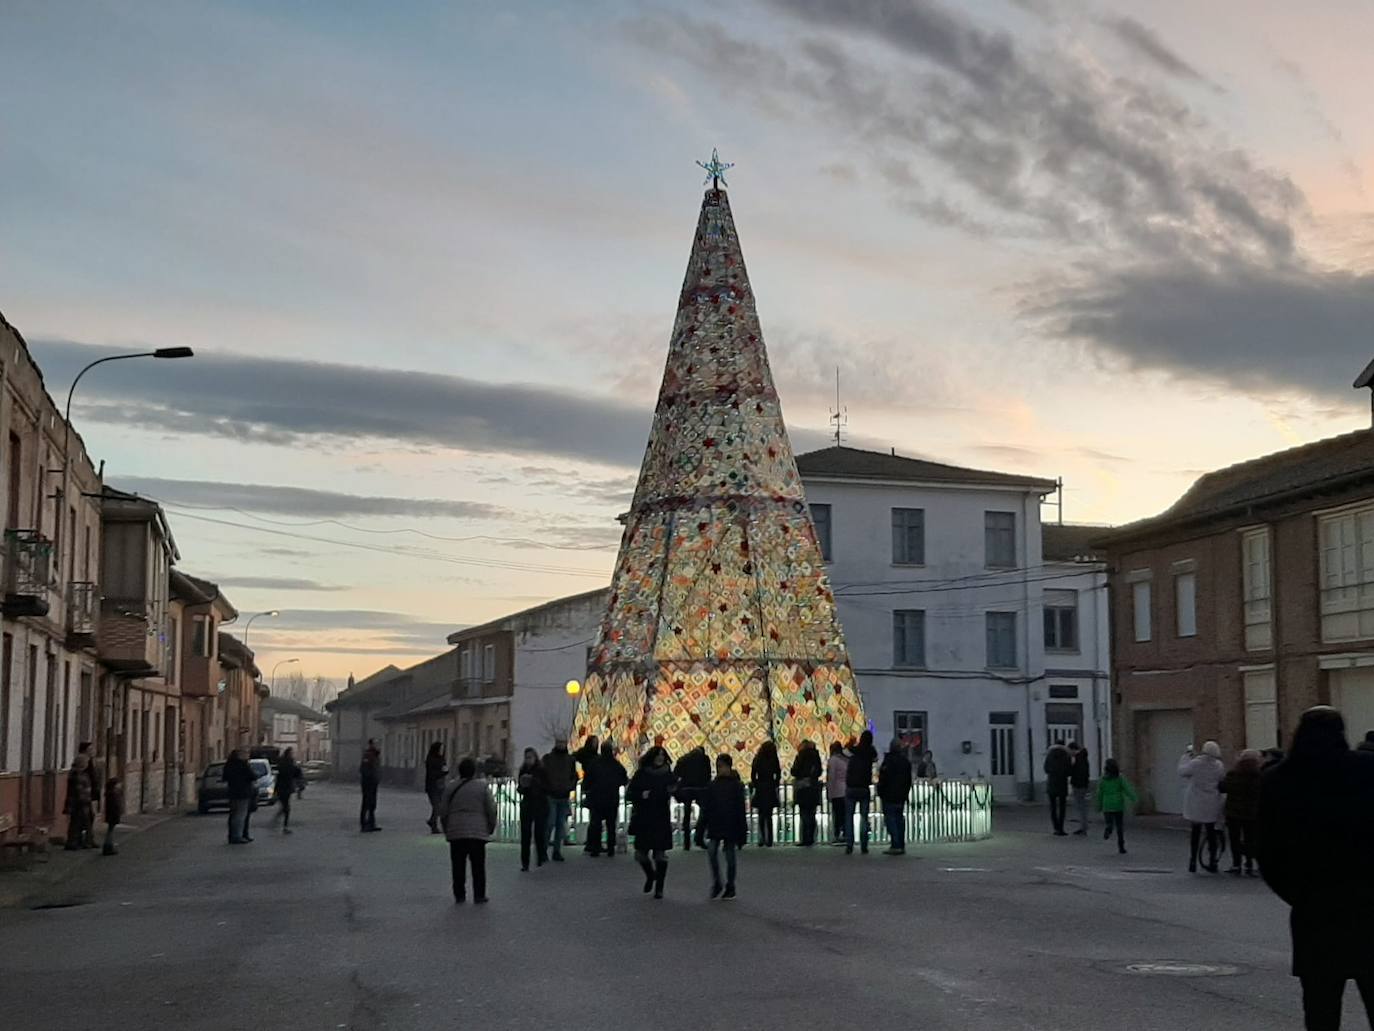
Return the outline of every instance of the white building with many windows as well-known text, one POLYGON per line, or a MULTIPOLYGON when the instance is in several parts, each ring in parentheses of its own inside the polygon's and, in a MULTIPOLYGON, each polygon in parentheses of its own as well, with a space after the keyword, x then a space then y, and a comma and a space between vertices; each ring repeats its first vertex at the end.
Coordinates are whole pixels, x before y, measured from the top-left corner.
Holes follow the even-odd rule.
POLYGON ((1095 777, 1111 740, 1106 567, 1088 544, 1103 528, 1041 525, 1041 500, 1057 488, 1054 480, 978 470, 845 447, 832 447, 797 457, 867 714, 880 747, 897 735, 914 751, 932 750, 941 776, 989 776, 1001 798, 1030 796, 1032 783, 1043 782, 1042 761, 1049 742, 1075 740, 1087 745, 1095 777))

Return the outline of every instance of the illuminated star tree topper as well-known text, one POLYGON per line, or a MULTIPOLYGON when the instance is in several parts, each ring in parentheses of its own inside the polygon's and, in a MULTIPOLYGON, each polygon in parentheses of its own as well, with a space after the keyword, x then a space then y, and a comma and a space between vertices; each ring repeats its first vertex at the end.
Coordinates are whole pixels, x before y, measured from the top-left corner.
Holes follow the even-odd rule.
POLYGON ((724 176, 725 171, 733 167, 734 163, 721 162, 717 149, 713 148, 710 161, 704 163, 699 161, 695 162, 707 172, 707 179, 711 184, 713 189, 718 189, 722 185, 728 186, 724 176))

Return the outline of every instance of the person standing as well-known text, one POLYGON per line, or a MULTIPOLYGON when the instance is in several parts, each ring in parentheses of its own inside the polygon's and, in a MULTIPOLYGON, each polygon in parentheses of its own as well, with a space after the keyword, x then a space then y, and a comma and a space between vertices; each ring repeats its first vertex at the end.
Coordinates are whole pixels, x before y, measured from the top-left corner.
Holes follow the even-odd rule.
POLYGON ((905 855, 906 806, 913 783, 913 771, 900 739, 894 738, 878 772, 877 792, 883 811, 884 822, 889 836, 889 846, 884 855, 905 855))
POLYGON ((279 808, 273 819, 274 824, 279 817, 282 821, 282 834, 292 834, 289 825, 291 813, 291 801, 293 794, 297 793, 304 780, 302 769, 294 760, 294 750, 288 746, 279 758, 277 767, 275 783, 277 799, 279 808))
POLYGON ((64 807, 69 819, 65 845, 65 850, 76 850, 89 847, 93 836, 94 806, 98 791, 94 790, 92 775, 92 763, 88 752, 90 743, 81 743, 67 777, 66 799, 64 807))
POLYGON ((549 795, 547 773, 535 748, 525 748, 522 764, 517 773, 517 792, 520 798, 519 807, 520 831, 520 856, 522 873, 529 870, 531 843, 534 843, 538 866, 543 866, 547 860, 547 823, 549 795))
POLYGON ((443 743, 435 741, 430 744, 425 760, 425 776, 424 787, 431 809, 427 824, 432 834, 442 833, 439 824, 439 809, 443 800, 445 778, 448 775, 443 743))
POLYGON ((846 799, 848 758, 840 741, 833 741, 830 746, 826 772, 826 793, 830 808, 830 836, 832 845, 839 845, 848 840, 844 830, 847 811, 846 799))
POLYGON ((574 758, 581 767, 582 787, 582 807, 588 811, 588 833, 583 852, 589 855, 593 853, 590 829, 593 808, 589 794, 589 786, 601 754, 601 747, 597 735, 589 735, 583 744, 574 754, 574 758))
MULTIPOLYGON (((711 763, 703 746, 698 746, 690 750, 679 759, 674 769, 679 785, 677 798, 682 807, 682 837, 684 851, 690 850, 693 834, 693 805, 701 809, 705 793, 712 782, 711 763)), ((696 842, 701 848, 705 845, 703 821, 699 817, 697 823, 696 842)))
POLYGON ((1340 1028, 1342 999, 1347 981, 1355 979, 1368 1019, 1374 1022, 1374 891, 1369 871, 1374 862, 1374 758, 1347 747, 1342 715, 1335 709, 1321 705, 1302 713, 1287 758, 1262 776, 1257 844, 1260 872, 1267 884, 1291 909, 1292 974, 1300 979, 1307 1031, 1336 1031, 1340 1028))
POLYGON ((544 756, 542 762, 544 766, 548 796, 548 845, 553 862, 563 862, 562 848, 567 832, 567 823, 570 813, 570 797, 578 782, 574 756, 569 753, 566 738, 560 737, 555 739, 554 749, 544 756))
POLYGON ((846 805, 845 826, 846 854, 852 854, 854 845, 854 817, 856 810, 860 817, 860 844, 862 854, 867 854, 870 831, 869 824, 874 766, 878 758, 877 752, 872 743, 873 733, 865 729, 856 745, 851 749, 846 769, 846 805))
POLYGON ((715 766, 716 775, 703 798, 703 810, 701 822, 706 828, 708 859, 712 880, 710 897, 730 900, 736 898, 737 850, 744 845, 748 835, 745 795, 742 780, 734 769, 732 756, 722 753, 717 757, 715 766), (722 887, 719 854, 723 847, 725 853, 726 879, 722 887))
POLYGON ((629 832, 633 836, 635 859, 646 874, 644 893, 652 891, 655 899, 662 899, 668 866, 667 854, 673 843, 673 830, 670 806, 676 783, 667 751, 662 745, 655 745, 644 755, 627 791, 632 807, 629 832))
POLYGON ((220 779, 226 784, 229 803, 228 830, 228 840, 230 844, 242 844, 252 841, 246 834, 249 808, 256 791, 256 777, 250 764, 237 749, 231 751, 224 765, 220 779))
POLYGON ((1261 780, 1260 753, 1255 750, 1244 750, 1232 770, 1226 773, 1220 789, 1225 796, 1224 814, 1232 855, 1232 864, 1227 873, 1235 876, 1257 876, 1254 866, 1256 854, 1261 780))
POLYGON ((116 855, 118 851, 114 836, 116 827, 122 820, 124 809, 124 794, 120 779, 116 776, 112 776, 106 781, 104 793, 104 810, 103 814, 106 825, 106 832, 102 849, 102 855, 107 856, 116 855))
POLYGON ((781 769, 776 744, 771 740, 765 740, 755 754, 751 768, 751 789, 753 804, 758 816, 758 836, 761 847, 772 847, 775 841, 773 815, 779 805, 779 791, 781 780, 781 769))
POLYGON ((1072 760, 1070 775, 1070 786, 1072 791, 1079 827, 1073 834, 1079 836, 1086 836, 1088 828, 1088 808, 1090 777, 1091 777, 1088 750, 1072 741, 1068 747, 1072 760))
POLYGON ((801 846, 806 847, 814 846, 817 834, 817 822, 816 813, 821 801, 821 788, 822 766, 821 759, 815 743, 809 740, 803 740, 789 772, 793 782, 793 798, 799 813, 801 825, 801 846))
POLYGON ((1104 765, 1103 775, 1098 788, 1098 806, 1104 817, 1105 825, 1103 839, 1107 840, 1115 829, 1119 854, 1125 854, 1124 837, 1124 817, 1127 804, 1137 802, 1137 795, 1132 785, 1121 773, 1117 759, 1108 759, 1104 765))
POLYGON ((1049 801, 1054 836, 1067 836, 1064 828, 1070 779, 1073 763, 1072 757, 1064 745, 1056 741, 1047 750, 1043 764, 1043 769, 1046 776, 1046 791, 1049 801))
POLYGON ((381 778, 381 753, 374 739, 369 739, 367 747, 363 753, 359 769, 361 792, 360 831, 364 833, 375 832, 380 830, 376 823, 376 810, 378 791, 381 778))
POLYGON ((938 772, 932 751, 925 751, 922 757, 915 767, 915 777, 918 779, 928 779, 932 780, 938 778, 938 772))
POLYGON ((443 800, 441 818, 450 849, 452 885, 455 903, 466 902, 466 868, 471 865, 474 904, 487 903, 485 848, 497 825, 497 804, 485 781, 477 777, 477 765, 472 758, 464 758, 458 766, 458 778, 447 789, 443 800))
POLYGON ((1208 861, 1202 868, 1211 873, 1219 873, 1216 824, 1222 818, 1223 804, 1219 788, 1225 773, 1219 743, 1208 740, 1203 747, 1203 754, 1196 756, 1191 744, 1179 762, 1178 773, 1186 782, 1183 805, 1183 816, 1191 825, 1191 840, 1189 872, 1197 872, 1204 830, 1208 852, 1208 861))
POLYGON ((588 800, 590 814, 588 840, 588 855, 598 857, 601 853, 602 834, 604 829, 608 858, 615 856, 618 815, 620 806, 620 789, 628 782, 628 775, 616 756, 613 743, 608 741, 602 744, 600 753, 583 782, 584 795, 588 800))

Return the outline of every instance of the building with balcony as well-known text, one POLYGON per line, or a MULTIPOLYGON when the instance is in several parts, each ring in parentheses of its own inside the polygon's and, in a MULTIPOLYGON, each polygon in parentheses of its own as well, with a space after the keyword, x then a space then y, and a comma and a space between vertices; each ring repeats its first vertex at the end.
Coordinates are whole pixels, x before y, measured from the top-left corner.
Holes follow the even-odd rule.
POLYGON ((239 639, 221 631, 217 635, 217 658, 221 681, 217 706, 218 725, 222 726, 219 748, 223 756, 236 749, 246 750, 257 744, 261 701, 269 695, 268 687, 262 683, 260 669, 256 666, 254 653, 239 639))
POLYGON ((220 627, 234 621, 238 615, 236 609, 215 583, 174 569, 170 572, 168 634, 170 684, 178 693, 181 715, 181 738, 180 763, 184 798, 190 799, 196 777, 208 763, 225 757, 223 681, 218 646, 220 627))

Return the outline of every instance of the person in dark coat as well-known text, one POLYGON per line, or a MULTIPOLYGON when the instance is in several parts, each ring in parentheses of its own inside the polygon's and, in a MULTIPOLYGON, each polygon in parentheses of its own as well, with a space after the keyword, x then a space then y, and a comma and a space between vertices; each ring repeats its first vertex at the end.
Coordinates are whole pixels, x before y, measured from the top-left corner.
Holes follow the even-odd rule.
POLYGON ((1260 753, 1254 750, 1246 750, 1241 754, 1232 770, 1225 775, 1220 789, 1225 795, 1224 815, 1232 854, 1232 864, 1228 871, 1231 875, 1241 876, 1243 861, 1245 876, 1257 876, 1254 866, 1257 846, 1257 826, 1262 773, 1260 753))
MULTIPOLYGON (((696 746, 679 759, 674 769, 679 785, 677 798, 682 807, 682 837, 684 850, 690 850, 693 833, 693 806, 702 807, 704 795, 711 783, 712 772, 710 761, 703 746, 696 746)), ((703 821, 699 818, 697 822, 696 843, 704 848, 705 842, 703 821)))
POLYGON ((884 821, 888 832, 890 844, 884 855, 905 855, 906 808, 913 782, 912 766, 900 739, 894 738, 879 770, 877 785, 877 793, 882 805, 884 821))
POLYGON ((627 783, 628 775, 616 756, 613 742, 607 741, 601 745, 600 753, 583 782, 583 789, 589 808, 588 854, 594 858, 601 854, 602 831, 604 826, 607 854, 611 858, 615 856, 617 821, 620 804, 620 788, 627 783))
POLYGON ((766 740, 760 746, 754 757, 751 769, 751 791, 753 804, 758 816, 758 837, 761 847, 771 847, 774 843, 774 832, 773 815, 779 804, 779 791, 781 780, 781 768, 776 745, 772 740, 766 740))
POLYGON ((431 742, 425 761, 425 775, 424 788, 431 807, 430 815, 427 821, 431 834, 441 834, 442 830, 439 824, 439 811, 443 801, 444 788, 447 770, 444 746, 440 741, 431 742))
POLYGON ((286 748, 279 759, 276 772, 275 785, 278 804, 278 809, 272 820, 273 825, 279 817, 282 821, 282 834, 292 834, 289 825, 291 813, 291 801, 293 794, 297 794, 304 781, 302 768, 295 762, 293 748, 286 748))
POLYGON ((1056 742, 1047 750, 1043 764, 1043 769, 1046 776, 1046 791, 1049 801, 1053 831, 1056 836, 1066 836, 1064 825, 1066 814, 1069 783, 1073 762, 1072 756, 1062 744, 1056 742))
POLYGON ((814 847, 817 835, 817 810, 821 802, 821 781, 823 770, 820 754, 815 743, 805 739, 801 744, 790 770, 793 783, 793 798, 799 812, 801 825, 801 847, 814 847))
POLYGON ((627 791, 632 807, 629 831, 634 838, 635 859, 646 874, 644 893, 652 891, 656 899, 662 899, 668 865, 667 852, 671 850, 673 842, 673 828, 671 816, 671 803, 677 784, 666 749, 657 744, 644 755, 627 791))
POLYGON ((93 846, 94 809, 99 793, 93 774, 93 764, 88 752, 90 743, 81 743, 68 774, 64 810, 69 818, 65 846, 66 850, 76 850, 93 846))
POLYGON ((869 822, 874 767, 879 755, 873 745, 873 733, 866 729, 850 751, 846 773, 846 813, 845 826, 846 854, 852 854, 854 845, 854 817, 856 810, 860 817, 860 841, 862 854, 868 854, 869 822))
POLYGON ((548 831, 548 845, 553 862, 563 862, 562 848, 567 832, 567 823, 570 813, 570 796, 577 786, 578 780, 575 759, 568 750, 566 738, 560 737, 555 740, 553 751, 545 754, 542 761, 547 781, 548 801, 547 825, 548 831))
POLYGON ((547 773, 535 748, 525 748, 523 760, 516 777, 516 789, 519 796, 520 842, 521 870, 528 872, 532 839, 535 847, 538 866, 543 866, 547 860, 547 848, 548 782, 547 773))
POLYGON ((360 831, 366 833, 378 831, 375 813, 381 776, 381 753, 376 744, 375 739, 369 739, 367 747, 363 753, 359 769, 361 792, 360 831))
POLYGON ((105 783, 103 816, 106 826, 106 832, 102 848, 102 855, 109 856, 119 854, 114 836, 116 827, 122 820, 124 813, 124 796, 121 780, 117 777, 109 777, 105 783))
MULTIPOLYGON (((581 769, 582 777, 582 806, 588 810, 589 824, 592 816, 592 807, 589 795, 589 778, 593 777, 595 767, 601 754, 601 746, 597 735, 590 735, 573 755, 581 769)), ((584 853, 592 855, 592 840, 589 832, 587 840, 584 844, 584 853)))
POLYGON ((1079 836, 1087 836, 1089 789, 1091 776, 1088 749, 1072 741, 1068 746, 1072 759, 1069 781, 1074 801, 1079 827, 1073 834, 1079 836))
POLYGON ((256 776, 249 762, 243 758, 238 750, 231 750, 221 773, 221 780, 226 784, 229 803, 228 840, 230 844, 243 844, 251 841, 246 832, 250 804, 256 794, 256 776))
POLYGON ((917 779, 928 779, 932 780, 938 778, 938 770, 931 751, 925 751, 915 768, 915 775, 917 779))
POLYGON ((712 878, 711 899, 722 897, 727 900, 736 898, 737 850, 745 844, 748 833, 745 794, 742 780, 734 769, 732 756, 722 753, 716 760, 716 775, 703 798, 703 811, 701 823, 705 826, 708 843, 708 860, 712 878), (723 887, 720 874, 719 853, 723 846, 726 859, 726 880, 723 887))
POLYGON ((1374 758, 1348 749, 1340 712, 1320 705, 1302 714, 1287 758, 1261 778, 1258 853, 1261 875, 1273 891, 1291 907, 1292 973, 1301 980, 1306 1028, 1310 1031, 1334 1031, 1339 1028, 1343 991, 1348 980, 1355 979, 1368 1017, 1374 1019, 1374 880, 1368 874, 1374 862, 1374 758))

